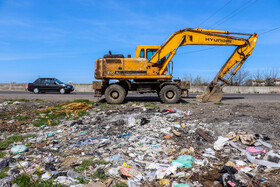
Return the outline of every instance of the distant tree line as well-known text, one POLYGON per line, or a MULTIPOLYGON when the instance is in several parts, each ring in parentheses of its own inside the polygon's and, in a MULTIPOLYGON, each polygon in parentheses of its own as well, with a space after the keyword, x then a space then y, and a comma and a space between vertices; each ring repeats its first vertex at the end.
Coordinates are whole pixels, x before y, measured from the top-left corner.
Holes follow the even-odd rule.
MULTIPOLYGON (((280 81, 280 73, 279 69, 275 68, 265 69, 267 70, 261 71, 259 70, 253 73, 251 73, 244 67, 243 67, 239 69, 239 70, 233 77, 232 75, 232 71, 229 72, 224 78, 228 80, 229 80, 230 84, 228 85, 233 86, 252 86, 254 81, 255 82, 261 82, 265 86, 275 86, 276 82, 276 80, 280 81)), ((210 82, 206 79, 199 75, 195 76, 195 77, 190 74, 186 74, 183 76, 183 80, 187 81, 191 81, 191 84, 197 86, 207 86, 210 82)))

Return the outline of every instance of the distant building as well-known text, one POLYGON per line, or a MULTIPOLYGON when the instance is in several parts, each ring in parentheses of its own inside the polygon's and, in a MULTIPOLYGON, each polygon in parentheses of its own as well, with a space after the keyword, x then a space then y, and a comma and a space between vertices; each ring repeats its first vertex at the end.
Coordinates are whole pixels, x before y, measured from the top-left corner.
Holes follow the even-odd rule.
POLYGON ((252 86, 265 86, 266 85, 266 81, 264 80, 252 80, 252 86))
POLYGON ((277 79, 273 78, 269 78, 265 80, 252 80, 252 86, 280 86, 280 78, 275 78, 277 79))
POLYGON ((280 86, 280 78, 276 79, 275 80, 275 84, 276 86, 280 86))

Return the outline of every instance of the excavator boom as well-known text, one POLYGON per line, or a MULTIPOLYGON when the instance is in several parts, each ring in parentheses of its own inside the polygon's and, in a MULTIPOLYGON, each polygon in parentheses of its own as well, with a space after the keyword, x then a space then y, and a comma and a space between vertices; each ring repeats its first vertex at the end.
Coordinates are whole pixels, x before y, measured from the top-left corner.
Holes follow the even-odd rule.
POLYGON ((188 45, 210 45, 233 46, 237 46, 237 47, 225 64, 222 67, 211 83, 208 86, 205 92, 201 95, 197 97, 197 100, 204 102, 211 101, 216 102, 222 100, 222 89, 229 81, 223 77, 230 72, 234 68, 235 68, 231 76, 235 75, 240 68, 246 60, 251 54, 256 44, 257 38, 257 34, 232 33, 228 31, 209 30, 203 29, 190 29, 186 28, 188 29, 183 29, 176 32, 168 38, 168 39, 159 49, 148 62, 152 64, 155 64, 161 59, 168 56, 166 61, 162 65, 160 71, 160 75, 164 74, 167 66, 170 62, 172 58, 176 53, 177 49, 181 46, 188 45), (248 39, 235 36, 237 35, 249 35, 248 39), (218 82, 223 81, 223 84, 219 85, 218 82))

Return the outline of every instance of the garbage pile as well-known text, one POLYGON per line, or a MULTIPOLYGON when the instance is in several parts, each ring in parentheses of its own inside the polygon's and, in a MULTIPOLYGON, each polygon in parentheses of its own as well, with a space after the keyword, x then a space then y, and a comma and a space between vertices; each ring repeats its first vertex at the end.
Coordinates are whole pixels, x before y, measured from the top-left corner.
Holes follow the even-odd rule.
MULTIPOLYGON (((268 184, 270 172, 279 173, 280 163, 280 155, 269 142, 269 136, 261 134, 251 134, 247 132, 222 132, 223 136, 209 129, 209 124, 190 119, 192 111, 183 111, 176 109, 160 109, 156 107, 148 107, 133 105, 119 105, 104 109, 96 107, 90 110, 91 107, 84 105, 89 113, 75 120, 66 118, 54 127, 47 124, 37 127, 31 124, 26 125, 27 133, 21 135, 1 132, 0 148, 5 155, 0 161, 0 169, 4 177, 0 177, 0 186, 8 186, 14 184, 20 185, 20 177, 28 177, 30 183, 40 186, 38 181, 50 181, 54 184, 59 184, 76 187, 105 186, 128 186, 132 187, 145 186, 171 186, 175 187, 202 186, 259 186, 268 184), (15 135, 21 137, 16 139, 15 135), (16 141, 8 141, 12 139, 16 141)), ((65 111, 81 107, 77 105, 60 106, 65 111)))

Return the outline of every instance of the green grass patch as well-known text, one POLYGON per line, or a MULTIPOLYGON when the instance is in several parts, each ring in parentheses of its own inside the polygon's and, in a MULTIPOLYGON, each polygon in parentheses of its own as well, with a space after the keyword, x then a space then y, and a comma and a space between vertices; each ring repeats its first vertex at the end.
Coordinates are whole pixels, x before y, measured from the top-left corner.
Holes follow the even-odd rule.
POLYGON ((105 165, 109 163, 101 160, 97 160, 93 161, 89 159, 88 160, 84 160, 81 165, 80 165, 78 169, 76 169, 77 172, 81 172, 85 170, 89 170, 89 166, 93 166, 94 167, 98 165, 105 165))
POLYGON ((7 116, 7 114, 2 112, 1 114, 0 112, 0 118, 3 118, 7 116))
POLYGON ((8 101, 10 105, 11 104, 12 104, 17 101, 18 102, 27 102, 31 100, 28 99, 4 99, 4 101, 8 101))
POLYGON ((52 121, 50 124, 50 126, 55 126, 59 124, 60 124, 60 120, 55 120, 57 121, 52 121))
POLYGON ((6 152, 0 152, 0 158, 5 158, 6 154, 6 152))
POLYGON ((66 185, 64 185, 56 183, 53 182, 53 179, 52 179, 45 181, 41 180, 43 181, 36 181, 36 184, 33 183, 33 182, 28 175, 24 174, 22 175, 17 177, 14 182, 15 183, 20 187, 28 187, 26 186, 31 187, 66 187, 66 185))
POLYGON ((86 111, 82 111, 84 110, 80 111, 76 114, 80 117, 88 114, 88 112, 86 111))
POLYGON ((59 109, 61 109, 61 104, 58 104, 53 107, 55 107, 59 109))
POLYGON ((30 118, 26 115, 19 115, 15 117, 17 118, 16 119, 19 121, 26 120, 30 118))
POLYGON ((9 176, 8 174, 4 172, 0 172, 0 179, 4 179, 2 178, 9 176))
POLYGON ((99 103, 101 102, 97 103, 101 108, 110 108, 110 105, 106 103, 99 103))
POLYGON ((37 127, 41 127, 42 125, 46 125, 55 126, 59 124, 60 122, 60 120, 54 120, 43 117, 40 117, 36 120, 37 121, 32 124, 37 127), (49 120, 50 122, 50 123, 48 122, 49 120))
POLYGON ((156 107, 157 106, 156 103, 144 103, 144 107, 156 107))
POLYGON ((15 135, 15 136, 8 137, 5 141, 9 144, 11 143, 23 141, 22 140, 25 138, 22 136, 15 135))
POLYGON ((218 102, 213 104, 220 105, 224 105, 224 103, 222 102, 218 102))
POLYGON ((0 141, 0 150, 6 149, 9 145, 9 143, 7 143, 7 142, 3 140, 4 141, 0 141))
POLYGON ((15 183, 20 187, 32 186, 31 185, 31 180, 29 176, 25 175, 23 175, 16 177, 16 178, 14 182, 15 183))
POLYGON ((5 169, 0 170, 2 172, 7 172, 11 169, 8 167, 3 168, 5 169))
POLYGON ((35 99, 34 101, 40 102, 44 102, 44 100, 42 99, 35 99))
POLYGON ((43 125, 48 125, 48 120, 50 120, 44 117, 40 117, 32 124, 37 127, 41 127, 43 125))
POLYGON ((19 142, 24 140, 24 139, 32 137, 36 137, 36 135, 28 135, 24 136, 17 135, 9 137, 5 140, 0 141, 0 150, 6 149, 9 145, 10 144, 15 142, 19 142))
POLYGON ((127 187, 129 186, 125 183, 116 183, 114 187, 127 187))
POLYGON ((19 113, 23 112, 19 109, 18 109, 13 112, 17 113, 19 113))
POLYGON ((27 134, 29 135, 25 135, 24 138, 34 138, 38 136, 34 134, 27 134))
POLYGON ((107 178, 105 174, 106 173, 100 173, 97 171, 95 172, 94 172, 93 176, 102 180, 105 180, 107 178))
POLYGON ((40 179, 41 177, 44 173, 44 172, 35 171, 34 174, 38 176, 40 179))

